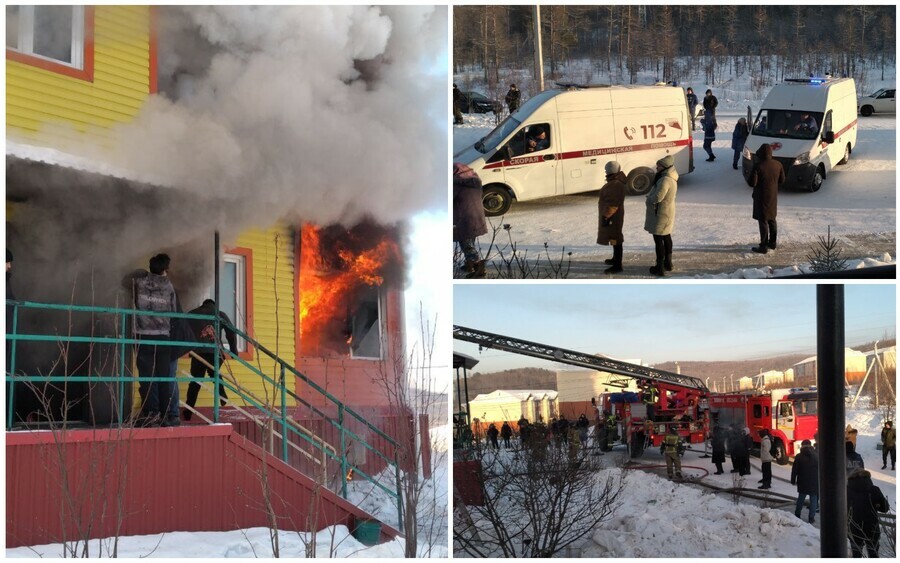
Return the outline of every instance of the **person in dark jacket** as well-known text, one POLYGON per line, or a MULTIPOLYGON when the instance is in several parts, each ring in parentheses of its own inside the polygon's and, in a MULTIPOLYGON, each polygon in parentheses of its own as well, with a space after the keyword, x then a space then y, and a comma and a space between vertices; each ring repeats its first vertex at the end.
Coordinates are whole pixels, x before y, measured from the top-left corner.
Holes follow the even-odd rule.
POLYGON ((877 558, 880 538, 880 528, 878 516, 878 512, 886 513, 889 509, 887 500, 880 489, 873 484, 870 473, 865 470, 857 470, 849 476, 847 484, 848 534, 850 539, 851 551, 854 558, 862 558, 864 550, 869 558, 877 558))
POLYGON ((598 203, 599 220, 597 244, 613 246, 613 257, 605 261, 611 266, 603 271, 607 274, 622 273, 623 246, 624 204, 626 192, 625 183, 627 179, 618 162, 610 161, 605 165, 606 177, 606 184, 601 188, 598 203))
POLYGON ((752 217, 758 221, 760 237, 760 246, 750 249, 754 252, 765 254, 769 251, 777 248, 777 209, 778 187, 785 182, 784 170, 780 162, 774 159, 772 155, 772 147, 767 143, 763 143, 756 152, 757 160, 749 176, 748 182, 753 188, 753 212, 752 217))
POLYGON ((738 121, 733 132, 731 147, 734 151, 733 164, 733 169, 737 170, 742 151, 744 147, 746 140, 749 135, 749 129, 745 118, 741 117, 738 121))
POLYGON ((461 163, 454 163, 453 168, 453 241, 459 244, 465 259, 464 269, 467 278, 482 278, 485 274, 485 265, 476 246, 476 238, 488 232, 482 199, 482 183, 477 174, 469 167, 461 163))
POLYGON ((714 427, 711 439, 712 453, 712 461, 716 466, 717 471, 713 474, 719 475, 725 473, 722 465, 725 461, 726 445, 726 435, 722 428, 718 426, 714 427))
POLYGON ((464 102, 464 97, 462 93, 458 88, 456 84, 453 84, 452 89, 453 98, 452 99, 452 107, 454 119, 454 124, 463 124, 462 109, 464 102))
POLYGON ((512 436, 512 429, 508 422, 509 421, 504 421, 500 431, 500 435, 504 442, 504 447, 510 450, 511 446, 510 440, 512 436))
POLYGON ((692 131, 696 129, 695 119, 696 111, 696 107, 698 104, 698 99, 692 88, 688 86, 686 95, 692 126, 692 131))
POLYGON ((588 431, 590 424, 585 414, 582 413, 577 421, 575 425, 578 430, 579 438, 580 442, 583 447, 587 447, 588 431))
POLYGON ((896 458, 896 435, 895 430, 892 425, 892 421, 888 420, 885 423, 881 433, 881 437, 883 461, 882 469, 886 469, 888 456, 890 454, 891 464, 891 470, 895 470, 896 458))
POLYGON ((717 109, 718 102, 717 98, 712 93, 711 89, 707 89, 706 94, 703 100, 703 103, 705 118, 712 118, 715 122, 716 107, 717 109))
POLYGON ((505 97, 505 101, 509 109, 510 114, 514 113, 518 109, 520 104, 521 92, 517 88, 515 84, 511 84, 511 85, 505 97))
POLYGON ((742 476, 751 474, 750 453, 753 447, 753 441, 750 435, 750 428, 744 428, 739 449, 739 451, 741 462, 741 470, 739 474, 742 476))
POLYGON ((801 449, 795 458, 792 468, 791 477, 791 484, 797 486, 798 496, 795 509, 795 515, 800 518, 805 499, 809 495, 810 502, 808 522, 814 523, 816 513, 818 509, 819 487, 819 476, 818 457, 811 445, 810 440, 802 440, 801 449))
POLYGON ((733 423, 726 435, 728 451, 732 461, 732 469, 729 473, 738 473, 741 471, 742 463, 740 456, 740 445, 743 443, 741 437, 742 433, 737 423, 733 423))
POLYGON ((712 144, 716 139, 715 132, 717 128, 717 123, 715 117, 712 115, 705 115, 702 121, 704 136, 703 150, 709 155, 706 161, 709 162, 713 162, 716 158, 712 150, 712 144))
POLYGON ((846 467, 846 474, 848 477, 855 471, 859 469, 865 469, 863 458, 855 451, 855 447, 852 442, 848 440, 849 441, 845 441, 846 467))
MULTIPOLYGON (((208 375, 211 379, 215 377, 213 366, 215 361, 213 349, 207 348, 200 348, 197 353, 203 361, 191 356, 190 375, 195 378, 201 379, 208 375)), ((189 322, 194 334, 199 342, 210 344, 215 342, 221 347, 222 343, 221 334, 215 335, 215 325, 211 320, 195 319, 190 319, 189 322)), ((225 333, 227 343, 232 354, 238 354, 236 334, 230 327, 232 323, 226 313, 219 311, 219 318, 226 323, 219 326, 225 333)), ((215 316, 215 301, 207 298, 200 306, 188 312, 191 314, 215 316)), ((200 388, 199 383, 191 382, 188 388, 186 402, 191 408, 195 406, 200 388)), ((227 393, 224 385, 220 383, 219 390, 220 404, 224 407, 227 393)), ((188 409, 184 409, 182 413, 183 420, 191 420, 192 412, 188 409)), ((229 357, 220 352, 220 366, 229 357)))
POLYGON ((491 423, 487 431, 487 435, 490 441, 490 446, 496 450, 499 450, 499 446, 498 439, 499 431, 493 423, 491 423))

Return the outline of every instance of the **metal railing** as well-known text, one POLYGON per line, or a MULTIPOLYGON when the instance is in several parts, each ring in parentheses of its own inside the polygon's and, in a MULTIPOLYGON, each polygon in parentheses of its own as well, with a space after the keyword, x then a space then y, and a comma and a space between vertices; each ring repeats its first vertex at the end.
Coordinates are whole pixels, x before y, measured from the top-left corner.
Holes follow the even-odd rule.
POLYGON ((6 428, 12 430, 15 420, 15 383, 118 383, 118 421, 125 422, 125 382, 196 382, 194 377, 135 377, 126 347, 140 344, 190 348, 213 355, 213 422, 220 422, 219 390, 221 385, 236 394, 244 403, 257 409, 263 417, 280 426, 281 447, 280 458, 289 465, 289 445, 297 447, 294 442, 289 443, 291 437, 301 440, 321 454, 323 459, 329 459, 340 465, 340 495, 347 499, 348 475, 351 471, 384 491, 398 503, 398 525, 402 526, 403 510, 400 470, 398 459, 399 444, 391 437, 284 360, 244 332, 216 316, 185 313, 167 313, 118 308, 54 304, 6 300, 9 323, 6 336, 8 351, 7 382, 8 396, 6 428), (18 342, 78 343, 115 345, 117 350, 117 375, 30 375, 16 373, 18 342), (141 315, 158 317, 203 320, 211 322, 217 335, 226 327, 251 344, 257 352, 273 362, 278 379, 268 376, 259 364, 255 365, 214 343, 136 338, 131 333, 128 319, 141 315), (114 319, 116 336, 106 336, 62 334, 24 334, 19 332, 19 318, 22 310, 57 311, 71 313, 88 313, 114 319), (242 365, 277 393, 277 403, 259 399, 239 384, 222 377, 221 370, 223 356, 242 365), (349 440, 354 440, 394 469, 395 489, 389 488, 347 458, 349 440), (287 410, 289 398, 318 416, 339 434, 339 447, 334 447, 292 418, 287 410), (337 410, 337 418, 331 416, 288 388, 288 374, 303 382, 337 410), (394 453, 393 460, 346 425, 354 421, 388 444, 394 453))

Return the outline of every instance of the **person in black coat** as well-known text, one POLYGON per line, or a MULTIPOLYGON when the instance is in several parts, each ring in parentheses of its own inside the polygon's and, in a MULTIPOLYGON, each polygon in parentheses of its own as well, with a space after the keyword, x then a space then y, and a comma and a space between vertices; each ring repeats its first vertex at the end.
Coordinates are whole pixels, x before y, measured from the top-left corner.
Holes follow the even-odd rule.
POLYGON ((878 551, 880 536, 880 527, 878 517, 878 512, 886 513, 889 508, 888 502, 880 489, 872 483, 870 472, 864 470, 857 470, 849 476, 847 484, 848 530, 853 558, 862 558, 864 549, 868 557, 873 558, 878 557, 878 551))
POLYGON ((741 460, 741 470, 740 475, 751 475, 750 454, 753 447, 753 441, 751 437, 749 428, 745 428, 741 440, 740 452, 741 460))
POLYGON ((515 84, 511 84, 511 85, 505 97, 505 101, 508 106, 510 114, 514 113, 519 107, 520 103, 521 92, 517 88, 515 84))
POLYGON ((706 161, 709 162, 713 162, 716 158, 712 150, 712 144, 716 139, 715 132, 717 129, 717 122, 714 115, 705 115, 702 121, 704 136, 703 150, 709 155, 706 161))
POLYGON ((453 98, 452 99, 452 107, 454 119, 454 124, 463 124, 462 109, 464 102, 464 97, 462 93, 458 88, 456 84, 453 84, 452 89, 453 98))
POLYGON ((819 476, 818 457, 809 440, 802 440, 800 453, 795 458, 792 468, 791 477, 791 484, 797 486, 798 496, 795 509, 795 515, 800 518, 806 496, 810 497, 809 522, 814 524, 816 512, 818 508, 819 488, 819 476))
POLYGON ((487 435, 490 441, 490 446, 496 450, 499 450, 499 446, 498 439, 499 431, 493 423, 491 423, 487 431, 487 435))
POLYGON ((500 431, 500 435, 504 442, 504 447, 510 450, 511 446, 510 441, 512 434, 512 429, 508 422, 509 421, 504 421, 500 431))
POLYGON ((698 104, 698 99, 696 95, 691 87, 687 88, 686 99, 688 104, 690 116, 692 124, 692 131, 696 129, 695 118, 696 111, 696 107, 698 104))
POLYGON ((718 426, 714 427, 711 439, 712 453, 712 461, 716 466, 717 471, 713 474, 719 475, 725 473, 722 465, 725 461, 726 445, 726 433, 718 426))
POLYGON ((728 451, 732 461, 732 469, 729 473, 738 473, 741 471, 740 446, 741 442, 742 444, 740 427, 735 422, 727 432, 726 435, 728 451))
POLYGON ((711 118, 715 120, 716 109, 718 104, 718 100, 712 93, 711 89, 708 89, 705 96, 703 100, 703 105, 705 114, 705 118, 711 118))
MULTIPOLYGON (((190 375, 195 378, 201 379, 208 375, 211 379, 215 377, 214 370, 206 365, 214 366, 215 359, 213 349, 209 348, 199 348, 197 354, 203 361, 191 356, 190 375)), ((210 344, 215 343, 222 344, 221 334, 216 335, 214 323, 210 320, 196 319, 190 319, 189 323, 194 335, 198 342, 210 344)), ((238 353, 236 334, 229 326, 232 322, 225 312, 219 311, 219 318, 227 324, 219 326, 224 330, 230 351, 234 354, 238 353)), ((207 298, 200 306, 188 312, 192 314, 215 316, 215 301, 207 298)), ((188 387, 186 402, 190 407, 195 407, 200 387, 199 383, 191 382, 188 387)), ((224 406, 227 393, 224 385, 220 381, 219 388, 220 405, 224 406)), ((192 411, 186 408, 182 412, 182 418, 187 421, 191 420, 192 411)), ((227 356, 220 353, 220 367, 227 356)))

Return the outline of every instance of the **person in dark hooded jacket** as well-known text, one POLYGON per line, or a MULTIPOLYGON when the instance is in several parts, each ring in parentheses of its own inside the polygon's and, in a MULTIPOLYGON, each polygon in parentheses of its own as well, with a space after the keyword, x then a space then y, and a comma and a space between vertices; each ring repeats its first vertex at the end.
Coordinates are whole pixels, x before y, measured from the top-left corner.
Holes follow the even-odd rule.
POLYGON ((810 496, 809 522, 814 524, 816 512, 818 508, 819 488, 819 478, 818 457, 809 440, 802 440, 801 449, 795 458, 791 473, 791 484, 797 486, 798 496, 795 509, 795 515, 800 518, 806 496, 810 496))
POLYGON ((488 232, 482 199, 482 183, 477 174, 469 167, 461 163, 454 163, 453 168, 453 241, 459 244, 465 259, 464 269, 468 278, 480 278, 485 276, 485 265, 476 246, 476 238, 488 232))
POLYGON ((746 119, 742 117, 738 121, 733 132, 731 147, 734 151, 733 164, 733 169, 737 170, 742 151, 749 134, 749 129, 747 125, 746 119))
POLYGON ((508 106, 510 114, 514 113, 518 108, 520 104, 521 93, 515 84, 511 84, 511 85, 505 97, 505 101, 508 106))
POLYGON ((605 165, 606 177, 606 184, 601 188, 598 202, 599 222, 597 244, 613 246, 613 258, 605 260, 611 266, 603 271, 608 274, 612 274, 622 272, 623 247, 624 203, 626 192, 626 176, 621 171, 619 163, 615 161, 610 161, 605 165))
MULTIPOLYGON (((214 370, 206 365, 214 365, 215 360, 213 349, 209 348, 200 348, 197 353, 204 361, 191 357, 190 375, 195 378, 201 379, 208 375, 210 379, 214 377, 214 370)), ((215 324, 211 320, 195 319, 190 319, 189 322, 194 334, 199 341, 205 343, 221 343, 221 334, 215 335, 215 324)), ((225 333, 227 343, 232 354, 238 354, 236 334, 230 327, 232 323, 226 313, 219 311, 219 318, 227 324, 219 325, 225 333)), ((188 312, 192 314, 215 316, 215 301, 207 298, 200 306, 188 312)), ((199 383, 191 382, 188 387, 186 402, 191 408, 195 406, 200 387, 199 383)), ((224 385, 220 383, 219 388, 220 404, 224 407, 227 393, 224 385)), ((182 414, 183 420, 191 420, 192 412, 188 409, 183 409, 182 414)), ((220 354, 220 365, 228 356, 220 354)))
POLYGON ((870 473, 865 470, 856 470, 849 476, 847 485, 848 529, 852 554, 854 558, 862 558, 864 550, 869 558, 878 558, 880 531, 878 512, 886 513, 889 508, 888 502, 880 489, 873 484, 870 473))
POLYGON ((784 170, 780 162, 774 159, 772 155, 772 147, 767 143, 763 143, 756 152, 758 160, 755 164, 748 178, 748 184, 753 187, 752 197, 753 201, 753 210, 752 217, 758 221, 760 237, 760 243, 758 247, 753 247, 751 251, 764 254, 777 248, 777 207, 778 187, 785 182, 784 170))

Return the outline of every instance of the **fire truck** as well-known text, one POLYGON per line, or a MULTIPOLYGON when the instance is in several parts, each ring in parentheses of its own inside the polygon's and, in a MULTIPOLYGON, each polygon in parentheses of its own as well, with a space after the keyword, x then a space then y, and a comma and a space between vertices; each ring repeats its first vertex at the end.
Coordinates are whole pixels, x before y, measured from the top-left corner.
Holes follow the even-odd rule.
POLYGON ((776 462, 783 465, 798 453, 800 443, 806 439, 813 440, 817 432, 817 394, 816 387, 810 388, 796 388, 736 393, 712 394, 709 398, 709 417, 714 425, 727 427, 734 423, 738 424, 740 428, 750 428, 751 437, 758 446, 761 440, 758 431, 765 428, 769 431, 776 450, 776 462))
POLYGON ((699 444, 705 441, 708 430, 708 387, 698 378, 585 353, 527 341, 455 325, 452 330, 454 339, 471 342, 479 345, 480 349, 490 348, 609 373, 610 377, 605 385, 625 389, 635 379, 639 392, 608 393, 592 399, 602 423, 614 421, 618 437, 616 443, 626 445, 632 457, 640 457, 649 446, 659 447, 669 429, 674 427, 686 443, 699 444))

